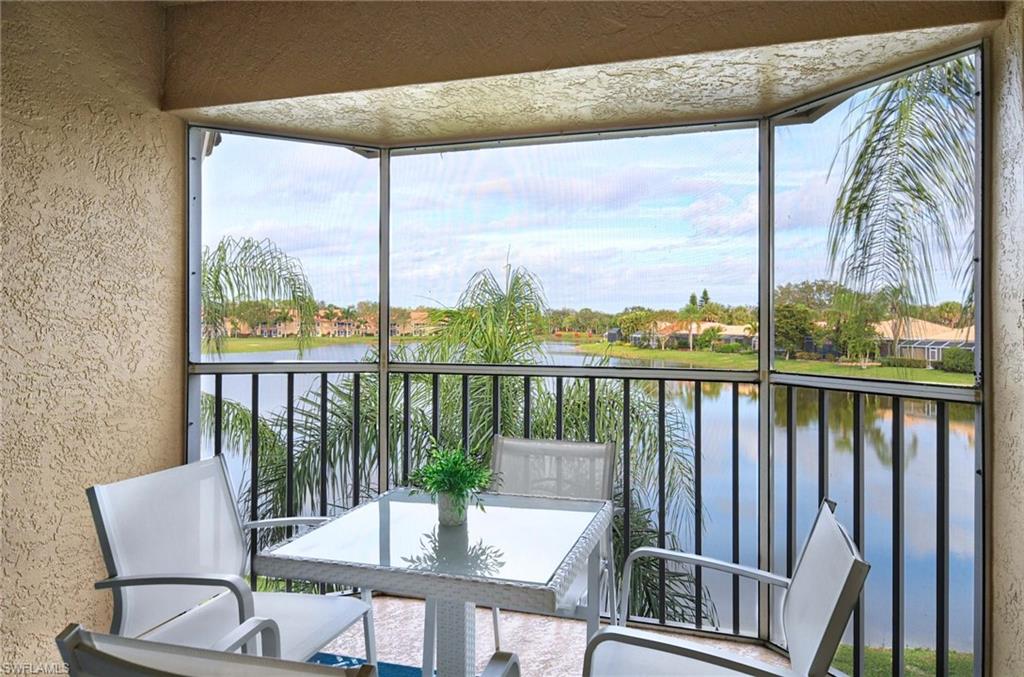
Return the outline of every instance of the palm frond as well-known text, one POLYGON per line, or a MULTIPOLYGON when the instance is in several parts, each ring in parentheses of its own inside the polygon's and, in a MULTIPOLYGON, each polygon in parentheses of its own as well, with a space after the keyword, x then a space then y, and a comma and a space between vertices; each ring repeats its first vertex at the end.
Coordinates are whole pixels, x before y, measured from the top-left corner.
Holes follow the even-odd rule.
POLYGON ((283 304, 286 309, 297 311, 299 321, 299 354, 309 345, 309 339, 313 334, 317 305, 309 282, 299 260, 287 254, 268 239, 228 238, 220 240, 214 248, 204 247, 201 258, 201 273, 200 288, 203 344, 206 350, 222 352, 226 336, 225 322, 235 305, 243 302, 266 300, 283 304))
POLYGON ((859 292, 884 294, 894 300, 893 307, 900 317, 906 317, 911 304, 928 303, 935 289, 935 274, 941 263, 963 284, 965 299, 973 296, 973 244, 971 214, 974 207, 975 72, 970 57, 963 57, 891 80, 869 93, 848 115, 849 128, 833 162, 833 170, 842 155, 843 176, 828 233, 830 267, 843 284, 859 292))

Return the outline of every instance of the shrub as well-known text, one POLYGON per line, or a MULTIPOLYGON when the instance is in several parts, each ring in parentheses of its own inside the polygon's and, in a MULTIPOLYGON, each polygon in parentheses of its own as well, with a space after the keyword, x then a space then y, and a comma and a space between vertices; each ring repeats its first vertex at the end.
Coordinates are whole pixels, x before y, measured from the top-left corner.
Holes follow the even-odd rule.
POLYGON ((951 347, 944 350, 940 368, 944 371, 960 373, 973 373, 974 369, 974 359, 973 352, 967 349, 951 347))
POLYGON ((721 337, 721 330, 717 327, 711 327, 705 330, 695 339, 695 347, 700 350, 710 350, 714 348, 715 343, 719 341, 721 337))
POLYGON ((731 354, 744 352, 744 346, 739 343, 726 343, 718 346, 715 350, 717 352, 731 354))
POLYGON ((883 357, 880 361, 882 366, 888 367, 909 368, 927 368, 928 365, 926 360, 913 358, 899 357, 883 357))

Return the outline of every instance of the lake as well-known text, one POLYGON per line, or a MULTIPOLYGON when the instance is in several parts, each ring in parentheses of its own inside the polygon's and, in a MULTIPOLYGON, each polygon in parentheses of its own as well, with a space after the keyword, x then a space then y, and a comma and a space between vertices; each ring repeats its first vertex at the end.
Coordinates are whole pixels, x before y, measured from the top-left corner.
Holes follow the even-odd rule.
MULTIPOLYGON (((906 646, 934 646, 935 588, 936 421, 933 402, 905 400, 905 486, 906 646)), ((892 422, 890 398, 865 396, 865 557, 872 565, 865 592, 865 632, 869 646, 889 646, 891 633, 892 514, 891 431, 892 422)), ((973 636, 974 496, 974 438, 973 409, 968 405, 950 405, 950 648, 971 652, 973 636)), ((706 519, 703 536, 703 553, 726 559, 731 557, 732 401, 730 384, 704 383, 702 389, 702 483, 706 519)), ((742 384, 739 397, 741 562, 757 565, 757 445, 758 387, 742 384)), ((818 433, 817 391, 797 390, 797 544, 802 543, 817 509, 817 455, 818 433)), ((836 513, 852 534, 852 398, 844 393, 829 393, 829 496, 840 504, 836 513)), ((778 408, 774 420, 776 518, 774 544, 775 569, 784 574, 785 558, 786 435, 784 409, 785 388, 776 391, 778 408)), ((704 575, 723 628, 732 628, 731 578, 709 570, 704 575)), ((260 378, 260 412, 265 414, 285 407, 285 375, 267 375, 260 378)), ((312 361, 360 361, 367 351, 367 345, 347 344, 310 349, 303 358, 312 361)), ((693 383, 669 383, 667 389, 668 405, 693 421, 693 383)), ((547 363, 576 366, 593 359, 575 351, 572 343, 544 343, 547 363)), ((756 587, 745 581, 741 587, 741 629, 747 634, 756 630, 756 587)), ((251 377, 244 375, 223 376, 223 397, 250 404, 251 377)), ((296 359, 293 351, 225 354, 222 361, 261 362, 296 359)), ((234 482, 243 482, 247 468, 236 451, 226 450, 234 482)), ((693 548, 692 524, 669 525, 684 549, 693 548)), ((297 395, 315 385, 318 374, 297 374, 294 381, 297 395)), ((645 503, 653 506, 657 487, 638 487, 645 503)), ((612 366, 664 366, 637 361, 611 358, 612 366)), ((213 376, 202 377, 202 389, 213 392, 213 376)))

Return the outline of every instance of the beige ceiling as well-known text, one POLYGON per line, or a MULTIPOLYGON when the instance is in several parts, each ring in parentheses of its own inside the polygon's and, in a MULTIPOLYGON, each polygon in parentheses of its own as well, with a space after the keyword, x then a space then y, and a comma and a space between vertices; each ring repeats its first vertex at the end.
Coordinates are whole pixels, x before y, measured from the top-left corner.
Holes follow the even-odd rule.
POLYGON ((792 106, 812 98, 957 49, 988 34, 994 26, 981 23, 678 56, 446 82, 178 110, 174 112, 193 122, 386 146, 399 146, 535 134, 714 121, 758 116, 792 106))

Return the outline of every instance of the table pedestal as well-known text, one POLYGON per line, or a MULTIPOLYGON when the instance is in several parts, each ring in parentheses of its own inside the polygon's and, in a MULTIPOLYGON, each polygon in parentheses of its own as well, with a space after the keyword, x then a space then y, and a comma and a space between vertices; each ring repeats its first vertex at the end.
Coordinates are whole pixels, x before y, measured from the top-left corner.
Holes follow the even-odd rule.
POLYGON ((432 677, 430 666, 434 665, 436 655, 437 677, 475 677, 475 604, 428 598, 425 605, 424 658, 422 672, 423 677, 432 677))

